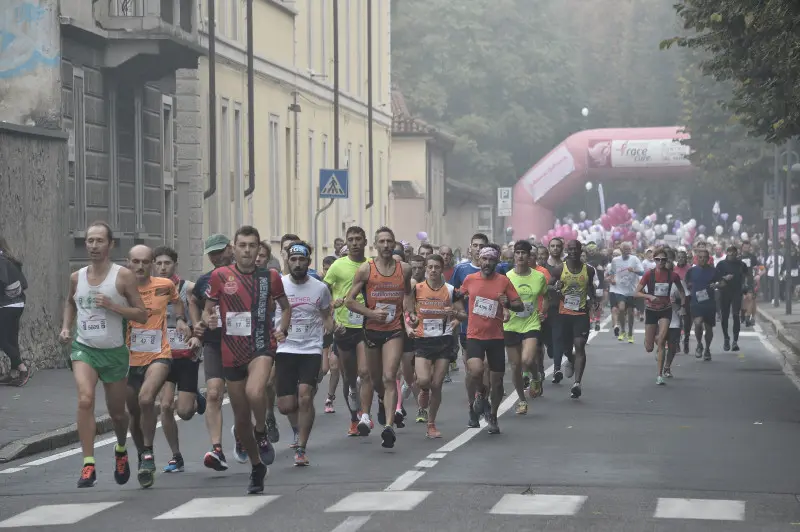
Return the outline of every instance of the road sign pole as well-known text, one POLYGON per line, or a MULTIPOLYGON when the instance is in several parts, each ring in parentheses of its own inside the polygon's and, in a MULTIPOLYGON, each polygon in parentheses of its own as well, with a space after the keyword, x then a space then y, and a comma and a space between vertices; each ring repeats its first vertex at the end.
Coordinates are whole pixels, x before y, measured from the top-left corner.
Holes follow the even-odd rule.
POLYGON ((330 208, 334 204, 334 199, 330 199, 328 203, 324 206, 316 211, 314 218, 314 221, 312 229, 312 243, 314 250, 318 252, 315 255, 315 263, 316 269, 318 269, 319 253, 318 251, 320 248, 317 241, 318 229, 317 231, 319 218, 323 212, 330 208))

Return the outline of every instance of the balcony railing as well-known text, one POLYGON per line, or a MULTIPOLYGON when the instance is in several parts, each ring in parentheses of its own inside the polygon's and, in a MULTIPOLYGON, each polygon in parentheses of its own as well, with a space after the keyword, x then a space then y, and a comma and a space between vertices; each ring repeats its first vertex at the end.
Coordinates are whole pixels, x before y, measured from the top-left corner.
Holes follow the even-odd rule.
POLYGON ((187 33, 193 33, 193 11, 195 7, 195 0, 108 0, 109 4, 108 15, 112 17, 137 17, 154 16, 159 18, 167 24, 178 26, 187 33))
POLYGON ((139 17, 144 16, 143 4, 142 4, 141 0, 110 0, 109 13, 112 16, 118 16, 139 17))

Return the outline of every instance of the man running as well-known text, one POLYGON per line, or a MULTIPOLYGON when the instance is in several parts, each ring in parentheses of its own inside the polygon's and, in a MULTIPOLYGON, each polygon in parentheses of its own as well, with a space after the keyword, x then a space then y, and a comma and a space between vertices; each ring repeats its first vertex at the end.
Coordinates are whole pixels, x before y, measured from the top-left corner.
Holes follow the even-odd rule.
POLYGON ((441 438, 441 434, 436 427, 435 422, 441 400, 442 386, 453 351, 453 318, 466 320, 466 316, 460 296, 451 285, 445 282, 442 273, 446 261, 439 255, 433 254, 427 258, 426 267, 427 278, 415 284, 411 294, 414 304, 413 314, 416 319, 416 326, 412 328, 412 323, 406 322, 406 333, 415 340, 416 353, 415 362, 416 382, 420 389, 419 398, 420 410, 425 414, 420 416, 427 425, 426 437, 432 439, 441 438))
POLYGON ((155 257, 154 269, 157 276, 171 280, 176 287, 184 309, 180 316, 171 301, 167 307, 167 335, 172 354, 172 361, 169 374, 162 388, 160 403, 162 429, 173 454, 172 458, 164 468, 164 472, 184 472, 185 464, 180 449, 177 423, 174 416, 176 412, 181 419, 189 420, 197 413, 203 415, 206 406, 205 399, 198 389, 198 375, 201 358, 200 353, 201 344, 199 339, 192 337, 187 341, 179 332, 178 325, 179 318, 191 326, 189 315, 190 302, 189 295, 195 287, 194 283, 178 277, 176 273, 178 258, 177 252, 171 248, 162 246, 155 249, 153 253, 155 257), (175 398, 176 388, 178 393, 177 402, 175 398))
POLYGON ((233 239, 236 264, 217 268, 212 274, 204 314, 207 322, 218 304, 222 337, 222 356, 223 374, 235 420, 234 435, 252 464, 248 494, 263 493, 267 467, 274 460, 275 452, 266 433, 266 386, 272 371, 274 353, 277 346, 272 330, 272 321, 269 311, 271 300, 276 301, 282 312, 278 330, 287 337, 292 312, 284 291, 280 275, 277 271, 256 268, 255 261, 259 249, 260 235, 252 226, 241 226, 233 239), (255 428, 252 421, 255 417, 255 428))
POLYGON ((141 322, 129 319, 126 334, 126 339, 130 352, 127 405, 130 416, 130 431, 139 454, 138 480, 143 489, 153 486, 155 471, 153 445, 158 417, 155 407, 155 400, 164 385, 172 364, 172 355, 167 330, 167 307, 171 303, 175 309, 177 333, 185 342, 192 336, 186 320, 184 305, 172 280, 152 276, 154 255, 152 249, 142 244, 132 247, 129 253, 128 268, 133 271, 137 279, 138 290, 148 311, 148 318, 141 322))
POLYGON ((720 281, 718 272, 709 262, 710 256, 708 250, 704 248, 698 248, 695 255, 697 262, 687 273, 685 279, 691 297, 690 306, 690 311, 693 318, 697 343, 696 350, 696 358, 703 358, 707 361, 711 360, 710 346, 713 339, 713 331, 716 321, 716 302, 713 295, 720 281), (703 348, 703 338, 705 334, 705 348, 703 348))
POLYGON ((556 345, 556 335, 560 326, 559 322, 561 318, 559 313, 560 295, 553 293, 556 289, 554 284, 563 269, 564 240, 558 237, 551 239, 548 245, 549 256, 541 265, 548 270, 551 280, 548 286, 550 306, 546 313, 546 318, 542 324, 542 342, 547 348, 548 355, 553 361, 554 367, 552 383, 559 384, 566 374, 566 378, 572 378, 574 374, 574 358, 572 349, 566 344, 560 347, 556 345), (562 360, 565 356, 564 370, 562 373, 562 360))
MULTIPOLYGON (((683 348, 684 354, 688 354, 689 350, 689 340, 692 321, 690 311, 690 298, 688 297, 689 291, 686 282, 686 274, 692 266, 688 261, 689 260, 687 251, 684 249, 679 249, 677 256, 677 263, 673 266, 673 270, 681 280, 684 289, 684 293, 688 295, 685 299, 685 311, 681 317, 681 328, 683 336, 683 348)), ((669 375, 664 375, 668 377, 669 375)))
POLYGON ((744 290, 749 268, 738 258, 738 250, 733 244, 727 247, 725 258, 717 262, 716 268, 718 275, 724 282, 719 289, 719 304, 721 316, 722 331, 724 336, 723 351, 733 350, 734 352, 739 351, 738 340, 741 326, 740 317, 744 290), (729 332, 729 319, 732 315, 733 319, 733 342, 731 343, 729 332))
POLYGON ((754 273, 760 264, 757 256, 752 252, 750 241, 743 241, 741 245, 741 250, 740 257, 742 262, 747 268, 747 273, 743 290, 742 319, 746 326, 752 327, 754 323, 754 318, 756 311, 755 286, 754 273))
POLYGON ((483 413, 487 421, 490 434, 500 434, 497 413, 504 394, 503 381, 505 370, 505 352, 503 326, 504 308, 522 313, 526 308, 508 277, 495 271, 499 261, 499 247, 490 243, 479 250, 480 271, 467 276, 461 286, 460 292, 466 297, 470 297, 468 314, 467 345, 467 372, 472 376, 467 382, 468 392, 473 399, 470 403, 470 412, 483 413), (485 363, 489 369, 489 391, 483 381, 484 368, 485 363), (490 392, 490 402, 486 402, 487 392, 490 392))
POLYGON ((93 487, 97 480, 94 455, 94 445, 96 426, 94 411, 96 388, 99 379, 103 383, 107 408, 113 423, 116 438, 114 476, 116 482, 121 485, 129 481, 130 471, 126 446, 129 418, 125 408, 130 355, 125 339, 123 320, 147 321, 148 313, 137 288, 136 278, 131 271, 110 261, 110 251, 114 244, 112 229, 104 222, 96 222, 87 227, 85 243, 90 264, 70 275, 70 293, 65 303, 59 341, 64 344, 72 342, 70 359, 78 393, 77 427, 83 455, 83 467, 77 484, 78 488, 93 487))
MULTIPOLYGON (((335 354, 335 349, 333 346, 334 337, 333 332, 327 332, 323 338, 323 364, 326 359, 329 365, 329 379, 328 390, 324 405, 324 411, 326 414, 335 413, 335 408, 334 404, 336 391, 338 387, 340 376, 340 370, 338 358, 335 354)), ((330 267, 338 258, 334 256, 328 256, 323 259, 322 266, 322 278, 324 279, 330 267)))
MULTIPOLYGON (((282 281, 292 311, 287 337, 280 329, 275 332, 278 345, 275 361, 278 409, 288 417, 294 433, 294 441, 290 447, 295 449, 294 462, 296 466, 309 466, 306 449, 315 416, 313 400, 322 365, 323 337, 326 332, 332 332, 334 325, 331 313, 331 295, 326 284, 308 275, 311 260, 311 247, 303 241, 295 241, 286 251, 290 273, 283 276, 282 281)), ((276 320, 282 320, 282 312, 278 310, 276 320)))
MULTIPOLYGON (((194 328, 194 335, 203 342, 203 364, 206 383, 206 402, 205 423, 211 442, 211 450, 205 454, 203 462, 206 467, 220 472, 229 469, 222 447, 222 405, 225 389, 222 367, 221 342, 221 330, 219 326, 219 310, 217 306, 213 315, 214 329, 209 328, 207 323, 201 317, 207 301, 207 295, 213 270, 199 277, 190 296, 190 314, 194 328)), ((233 253, 228 236, 220 234, 212 234, 205 241, 204 253, 214 269, 230 265, 233 259, 233 253)))
POLYGON ((542 273, 531 268, 529 264, 533 247, 527 240, 520 240, 514 244, 514 269, 506 273, 524 305, 524 310, 520 312, 511 311, 509 320, 503 325, 505 345, 512 368, 512 381, 519 398, 515 413, 522 415, 527 414, 528 406, 524 393, 523 372, 532 374, 530 397, 535 399, 541 389, 541 382, 543 378, 536 363, 536 355, 541 328, 538 305, 540 297, 547 293, 547 281, 542 273))
POLYGON ((621 255, 612 259, 608 272, 609 288, 609 295, 612 308, 612 314, 614 335, 621 341, 634 342, 633 337, 634 313, 636 306, 634 297, 638 280, 645 272, 644 265, 637 256, 631 254, 632 246, 630 242, 623 242, 620 247, 621 255))
POLYGON ((361 379, 361 395, 362 417, 358 424, 359 432, 363 435, 370 434, 370 416, 373 388, 383 400, 384 405, 391 405, 386 414, 386 423, 381 434, 383 448, 393 448, 397 437, 393 428, 395 413, 391 406, 396 404, 397 398, 396 378, 403 353, 403 309, 413 309, 410 284, 411 269, 408 264, 396 261, 393 255, 396 240, 393 231, 387 227, 381 227, 376 231, 374 245, 378 255, 359 267, 354 277, 352 287, 345 301, 347 309, 365 317, 364 332, 370 376, 361 379), (364 290, 365 302, 361 303, 357 298, 364 290))
MULTIPOLYGON (((325 275, 324 280, 331 292, 333 299, 334 315, 336 323, 343 326, 334 336, 335 347, 334 353, 338 355, 344 381, 342 386, 351 417, 348 436, 360 436, 358 427, 360 412, 359 400, 357 390, 357 380, 360 375, 364 379, 370 379, 364 343, 363 324, 363 316, 351 311, 344 305, 344 301, 351 289, 356 272, 365 261, 366 234, 361 227, 351 226, 346 233, 346 255, 341 257, 332 264, 325 275)), ((359 301, 363 303, 363 295, 359 295, 359 301)), ((369 402, 373 401, 370 395, 369 402)))
POLYGON ((556 294, 559 300, 558 318, 555 323, 553 346, 556 354, 574 351, 574 362, 569 365, 567 374, 571 373, 574 367, 574 380, 571 389, 571 398, 579 398, 582 394, 581 383, 586 364, 586 346, 590 332, 589 312, 592 306, 598 305, 594 288, 595 269, 581 261, 582 244, 576 240, 572 240, 567 243, 567 259, 553 273, 551 282, 556 290, 556 294))

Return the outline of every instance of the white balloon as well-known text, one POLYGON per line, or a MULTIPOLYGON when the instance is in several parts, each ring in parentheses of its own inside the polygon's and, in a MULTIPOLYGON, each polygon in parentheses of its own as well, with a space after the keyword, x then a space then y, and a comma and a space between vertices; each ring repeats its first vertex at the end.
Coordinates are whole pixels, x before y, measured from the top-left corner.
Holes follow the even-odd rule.
POLYGON ((741 235, 740 234, 742 240, 747 240, 749 237, 747 232, 742 232, 741 235))
POLYGON ((684 229, 682 228, 678 228, 675 234, 679 238, 684 236, 684 229))
POLYGON ((696 238, 700 241, 706 241, 707 239, 706 235, 705 234, 701 234, 696 238))
POLYGON ((718 236, 723 234, 724 230, 724 229, 721 225, 717 225, 715 229, 715 232, 718 236))
POLYGON ((579 227, 577 223, 573 223, 572 222, 571 227, 573 231, 578 231, 579 229, 579 227))
POLYGON ((661 224, 662 233, 666 233, 668 230, 668 225, 666 224, 661 224))
POLYGON ((798 244, 800 241, 800 235, 796 234, 798 233, 794 233, 791 235, 791 239, 794 244, 798 244))
POLYGON ((586 220, 586 217, 587 215, 585 211, 580 211, 579 216, 580 216, 580 220, 582 221, 586 220))
POLYGON ((708 244, 713 246, 716 242, 715 238, 712 236, 713 237, 708 237, 707 241, 707 245, 708 244))
POLYGON ((732 225, 732 228, 734 232, 738 232, 741 227, 741 225, 738 221, 734 221, 732 225))
POLYGON ((592 182, 587 182, 586 181, 585 188, 587 191, 591 191, 593 187, 593 186, 592 182))
POLYGON ((585 107, 581 109, 581 112, 582 116, 587 117, 589 114, 589 109, 585 107))
POLYGON ((697 223, 695 219, 690 219, 690 220, 687 225, 691 228, 695 228, 697 225, 697 223))

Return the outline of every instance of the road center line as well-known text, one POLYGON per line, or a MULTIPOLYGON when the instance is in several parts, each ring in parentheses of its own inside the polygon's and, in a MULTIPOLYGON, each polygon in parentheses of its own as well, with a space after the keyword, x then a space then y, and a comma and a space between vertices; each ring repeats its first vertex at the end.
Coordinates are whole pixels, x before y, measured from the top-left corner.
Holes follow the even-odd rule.
POLYGON ((350 516, 347 518, 335 528, 330 532, 354 532, 358 531, 361 527, 369 521, 371 517, 369 514, 365 516, 350 516))

